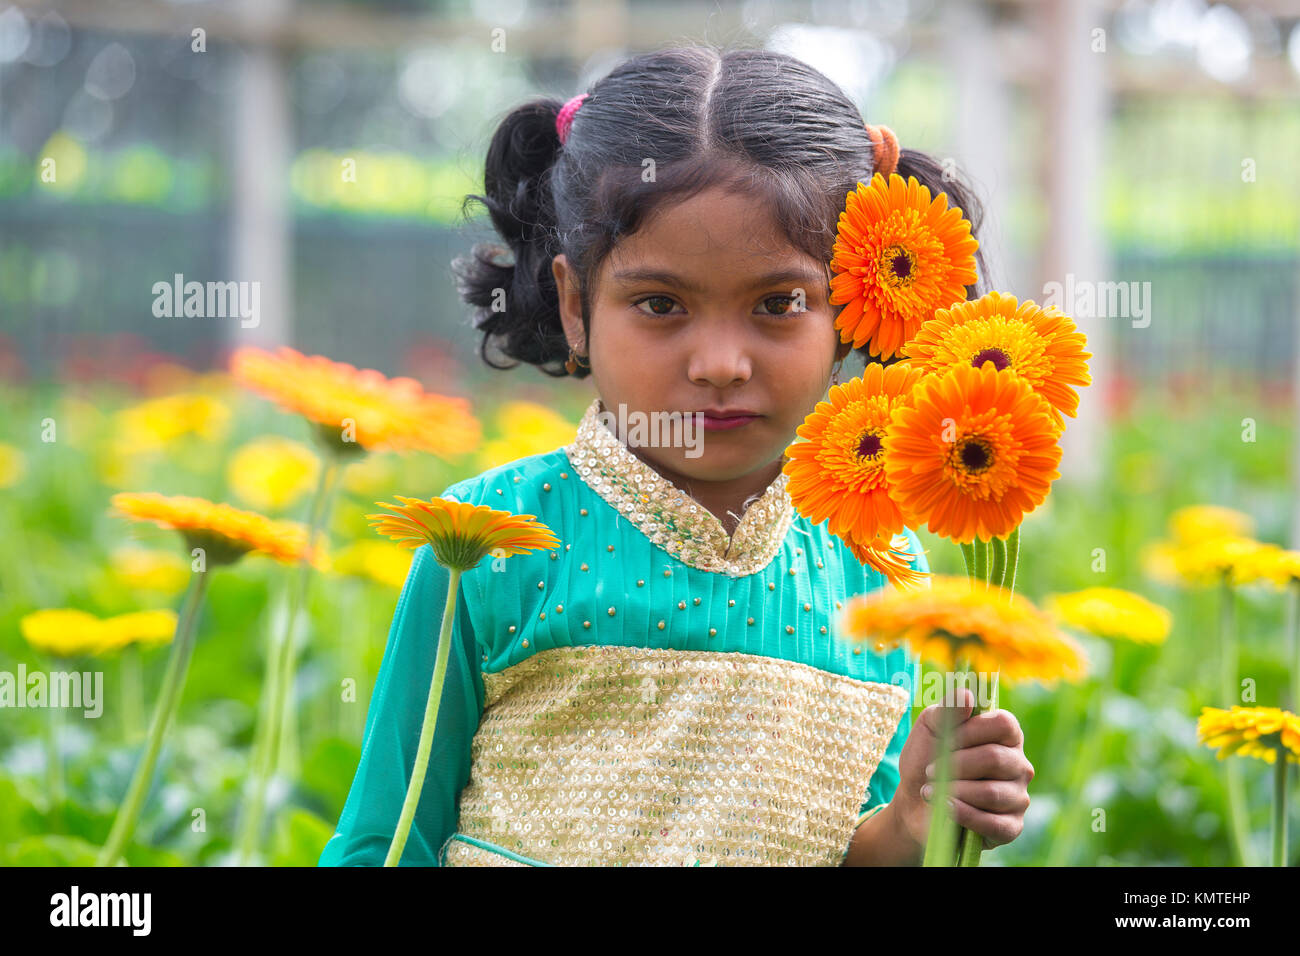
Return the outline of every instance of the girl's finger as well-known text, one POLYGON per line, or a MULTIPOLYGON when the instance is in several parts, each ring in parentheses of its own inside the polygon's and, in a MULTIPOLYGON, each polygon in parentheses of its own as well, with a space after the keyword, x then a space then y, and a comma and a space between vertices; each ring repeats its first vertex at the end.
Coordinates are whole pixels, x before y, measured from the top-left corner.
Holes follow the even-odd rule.
MULTIPOLYGON (((950 755, 950 773, 953 780, 979 780, 983 779, 1004 780, 1031 779, 1031 766, 1021 750, 996 743, 989 743, 954 751, 950 755)), ((927 779, 935 779, 937 775, 937 762, 927 766, 927 779)))
POLYGON ((1023 745, 1024 737, 1018 721, 1012 713, 1001 709, 971 715, 959 725, 954 736, 954 749, 960 749, 987 743, 998 743, 1012 747, 1019 747, 1023 745))
POLYGON ((1025 814, 1029 805, 1029 796, 1023 785, 1003 780, 956 780, 951 785, 949 795, 964 802, 975 809, 995 814, 1025 814))
POLYGON ((948 813, 957 824, 984 836, 984 848, 989 849, 1010 842, 1019 836, 1023 828, 1023 816, 1013 813, 990 813, 973 807, 962 799, 953 797, 948 813))

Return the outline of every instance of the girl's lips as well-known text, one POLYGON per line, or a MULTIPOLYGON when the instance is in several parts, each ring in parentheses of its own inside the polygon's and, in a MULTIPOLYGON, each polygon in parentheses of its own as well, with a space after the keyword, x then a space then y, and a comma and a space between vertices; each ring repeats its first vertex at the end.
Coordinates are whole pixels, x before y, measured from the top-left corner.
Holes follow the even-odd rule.
POLYGON ((739 428, 762 417, 757 415, 745 415, 719 418, 704 413, 702 427, 707 430, 722 430, 739 428))

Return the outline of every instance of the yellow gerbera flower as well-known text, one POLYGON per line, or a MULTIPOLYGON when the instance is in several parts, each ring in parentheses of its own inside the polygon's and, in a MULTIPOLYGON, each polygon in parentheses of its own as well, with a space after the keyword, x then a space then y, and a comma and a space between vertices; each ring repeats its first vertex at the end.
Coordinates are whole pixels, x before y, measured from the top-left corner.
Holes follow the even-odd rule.
POLYGON ((1184 545, 1193 545, 1207 539, 1224 537, 1249 538, 1255 534, 1254 519, 1242 512, 1218 505, 1196 505, 1180 509, 1171 516, 1168 523, 1175 542, 1184 545))
POLYGON ((410 568, 411 558, 408 550, 400 546, 372 540, 362 540, 353 543, 340 550, 332 563, 331 570, 340 573, 367 578, 388 586, 400 589, 404 584, 410 568))
POLYGON ((133 612, 102 619, 92 614, 74 609, 46 609, 29 614, 20 619, 20 632, 33 648, 53 656, 68 657, 83 655, 98 655, 121 649, 136 642, 147 648, 171 642, 177 626, 177 614, 170 610, 133 612))
POLYGON ((285 562, 294 562, 310 556, 317 562, 323 560, 323 548, 308 549, 307 528, 298 522, 275 521, 257 513, 237 509, 227 504, 217 504, 201 498, 182 496, 166 496, 156 493, 117 493, 112 498, 113 509, 121 516, 181 531, 189 548, 203 548, 208 563, 215 565, 230 563, 250 552, 260 552, 285 562))
POLYGON ((1049 612, 1065 623, 1102 637, 1151 644, 1164 642, 1171 628, 1172 616, 1168 610, 1133 592, 1110 587, 1095 587, 1064 594, 1049 595, 1045 603, 1049 612))
POLYGON ((427 500, 396 496, 402 505, 395 505, 382 501, 375 504, 397 513, 367 515, 378 532, 393 538, 406 547, 416 548, 429 543, 438 562, 449 569, 463 571, 472 568, 488 553, 499 549, 507 556, 557 547, 560 541, 547 526, 536 521, 533 515, 520 515, 438 497, 427 500))
POLYGON ((1244 537, 1213 537, 1191 544, 1171 544, 1165 552, 1180 583, 1193 586, 1211 586, 1226 582, 1237 586, 1252 583, 1264 577, 1270 556, 1279 549, 1275 546, 1244 537))
POLYGON ((1260 575, 1278 587, 1283 588, 1300 582, 1300 551, 1277 548, 1258 558, 1258 567, 1260 575))
POLYGON ((1246 707, 1235 705, 1229 710, 1204 706, 1197 725, 1198 738, 1206 747, 1219 748, 1216 758, 1220 760, 1235 754, 1254 757, 1274 765, 1280 753, 1284 753, 1288 762, 1300 764, 1300 717, 1275 707, 1246 707))
POLYGON ((478 455, 478 468, 487 470, 520 458, 551 451, 572 441, 576 432, 577 425, 546 406, 527 401, 508 401, 498 409, 495 420, 495 433, 500 436, 485 443, 478 455))
POLYGON ((122 455, 157 451, 185 435, 193 434, 205 440, 218 440, 225 435, 231 415, 229 408, 222 402, 212 396, 200 393, 180 393, 151 399, 118 412, 115 416, 115 449, 122 455))
POLYGON ((938 310, 902 348, 902 353, 928 372, 940 372, 959 365, 979 366, 990 361, 998 371, 1007 370, 1022 377, 1050 404, 1052 417, 1061 430, 1065 424, 1063 415, 1076 416, 1080 397, 1075 388, 1091 384, 1087 361, 1092 355, 1084 350, 1086 339, 1072 319, 1052 307, 1042 308, 1031 299, 1019 304, 1017 298, 995 290, 972 302, 960 302, 938 310))
POLYGON ((104 619, 101 624, 103 646, 101 652, 117 650, 131 644, 138 644, 146 648, 160 646, 171 642, 175 635, 178 619, 176 612, 169 609, 132 612, 104 619))
POLYGON ((308 356, 284 346, 275 353, 248 346, 235 350, 229 363, 233 377, 241 384, 277 402, 283 408, 298 413, 320 426, 317 433, 333 452, 346 453, 375 450, 420 450, 443 456, 454 456, 473 450, 481 440, 481 428, 465 399, 427 393, 419 382, 407 377, 388 378, 377 371, 335 362, 323 356, 308 356))
POLYGON ((998 672, 1008 680, 1034 680, 1051 684, 1060 679, 1079 680, 1085 672, 1086 659, 1079 644, 1056 629, 1049 618, 1021 595, 1010 596, 1004 589, 975 587, 967 578, 932 575, 929 588, 904 591, 884 590, 856 596, 845 604, 840 633, 852 640, 872 642, 881 652, 904 641, 919 655, 947 671, 956 670, 964 659, 976 672, 998 672))
POLYGON ((29 645, 39 651, 53 656, 68 657, 97 653, 101 649, 103 637, 100 619, 94 615, 75 609, 45 609, 25 615, 20 621, 20 632, 29 645))
POLYGON ((113 577, 121 584, 133 589, 171 593, 178 593, 184 589, 191 573, 189 564, 173 551, 132 546, 124 546, 113 551, 110 556, 108 567, 113 577))
POLYGON ((881 174, 874 175, 869 186, 860 183, 846 197, 845 209, 840 215, 831 263, 831 305, 846 305, 834 322, 843 342, 853 342, 855 349, 866 345, 871 355, 887 359, 895 356, 937 310, 966 299, 966 286, 977 282, 975 254, 980 245, 958 207, 948 208, 948 197, 943 192, 931 199, 930 191, 915 178, 891 173, 887 182, 881 174))
POLYGON ((290 506, 311 490, 319 475, 320 461, 306 445, 280 436, 268 435, 253 440, 243 445, 232 454, 227 465, 227 483, 235 495, 254 508, 265 511, 281 511, 290 506))

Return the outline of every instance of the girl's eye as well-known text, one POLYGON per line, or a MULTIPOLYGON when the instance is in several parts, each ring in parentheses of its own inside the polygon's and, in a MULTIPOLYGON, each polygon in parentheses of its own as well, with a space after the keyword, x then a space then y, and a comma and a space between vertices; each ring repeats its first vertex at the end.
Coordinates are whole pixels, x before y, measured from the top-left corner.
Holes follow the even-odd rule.
POLYGON ((789 315, 798 314, 801 310, 795 308, 796 300, 795 296, 783 295, 774 295, 766 298, 762 301, 764 306, 773 310, 773 311, 764 314, 770 314, 784 316, 789 315), (776 303, 776 306, 772 306, 771 303, 776 303))
POLYGON ((672 314, 669 310, 674 300, 666 296, 658 295, 652 295, 637 301, 634 305, 638 307, 645 302, 658 303, 662 306, 665 305, 669 308, 663 309, 651 306, 650 312, 646 313, 651 315, 662 316, 672 314))

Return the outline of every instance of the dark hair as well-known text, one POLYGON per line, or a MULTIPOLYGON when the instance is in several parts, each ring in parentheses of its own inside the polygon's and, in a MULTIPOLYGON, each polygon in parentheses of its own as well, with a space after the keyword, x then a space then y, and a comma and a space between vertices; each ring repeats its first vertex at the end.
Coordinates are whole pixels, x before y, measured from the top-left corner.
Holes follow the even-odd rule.
MULTIPOLYGON (((562 147, 554 124, 563 102, 550 98, 535 99, 511 110, 495 131, 486 156, 483 195, 467 195, 462 212, 474 201, 483 204, 508 249, 486 242, 452 263, 459 294, 474 309, 484 362, 499 369, 525 362, 562 377, 569 348, 562 326, 551 260, 562 252, 580 277, 583 325, 589 335, 591 292, 598 270, 620 237, 634 232, 653 209, 669 200, 684 200, 710 186, 741 187, 767 201, 791 245, 828 264, 846 194, 874 175, 873 149, 857 108, 836 84, 808 64, 782 53, 749 49, 724 51, 704 44, 644 54, 626 60, 590 88, 562 147), (654 159, 653 182, 643 181, 643 162, 654 159)), ((903 148, 895 171, 905 179, 912 175, 934 195, 941 193, 970 220, 975 236, 984 212, 969 188, 925 153, 903 148)), ((982 250, 976 253, 979 278, 986 278, 982 250)), ((980 281, 966 289, 969 298, 980 295, 980 281)), ((580 366, 574 377, 585 377, 589 370, 580 366)))

